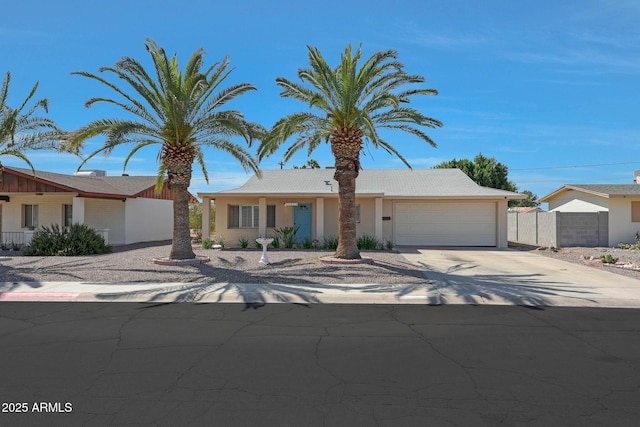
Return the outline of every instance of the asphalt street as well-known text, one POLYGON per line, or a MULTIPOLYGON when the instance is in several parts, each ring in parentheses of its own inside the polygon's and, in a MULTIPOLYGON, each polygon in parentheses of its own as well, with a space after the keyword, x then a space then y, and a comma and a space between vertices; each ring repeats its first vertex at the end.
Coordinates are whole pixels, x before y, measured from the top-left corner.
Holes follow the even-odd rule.
POLYGON ((0 426, 184 426, 483 426, 506 425, 558 426, 632 426, 640 420, 640 310, 595 308, 536 308, 517 306, 430 305, 232 304, 50 303, 4 302, 0 304, 0 426))

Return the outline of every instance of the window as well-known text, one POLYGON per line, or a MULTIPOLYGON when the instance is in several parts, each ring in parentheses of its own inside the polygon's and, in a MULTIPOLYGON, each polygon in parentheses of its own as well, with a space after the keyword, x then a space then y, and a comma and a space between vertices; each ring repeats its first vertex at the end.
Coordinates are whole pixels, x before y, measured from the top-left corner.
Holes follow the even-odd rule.
POLYGON ((640 202, 631 202, 631 218, 632 222, 640 222, 640 202))
POLYGON ((22 205, 22 228, 38 227, 38 205, 22 205))
POLYGON ((259 220, 259 209, 258 205, 228 205, 228 228, 258 228, 259 220))
POLYGON ((276 226, 276 205, 267 205, 267 222, 266 226, 268 227, 275 228, 276 226))
MULTIPOLYGON (((259 205, 228 205, 227 228, 259 228, 259 205)), ((276 225, 276 205, 267 205, 266 218, 267 222, 266 226, 274 228, 276 225)))
POLYGON ((237 205, 228 205, 228 217, 227 215, 228 224, 227 228, 239 228, 239 206, 237 205))
POLYGON ((355 220, 358 225, 361 221, 361 208, 360 204, 357 204, 355 210, 355 220))
POLYGON ((62 211, 63 219, 63 226, 66 227, 70 227, 72 224, 72 217, 73 205, 69 204, 63 204, 62 209, 63 207, 63 213, 62 211))

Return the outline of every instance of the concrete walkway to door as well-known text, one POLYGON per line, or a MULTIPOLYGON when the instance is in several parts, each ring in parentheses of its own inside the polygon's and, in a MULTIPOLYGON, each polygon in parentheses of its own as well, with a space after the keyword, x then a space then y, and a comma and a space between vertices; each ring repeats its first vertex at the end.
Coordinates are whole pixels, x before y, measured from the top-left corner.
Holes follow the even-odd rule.
POLYGON ((453 304, 480 304, 550 306, 613 307, 640 308, 640 280, 597 269, 558 260, 527 252, 508 249, 480 248, 444 248, 398 247, 399 252, 411 262, 418 265, 434 286, 435 295, 430 295, 430 303, 453 304))

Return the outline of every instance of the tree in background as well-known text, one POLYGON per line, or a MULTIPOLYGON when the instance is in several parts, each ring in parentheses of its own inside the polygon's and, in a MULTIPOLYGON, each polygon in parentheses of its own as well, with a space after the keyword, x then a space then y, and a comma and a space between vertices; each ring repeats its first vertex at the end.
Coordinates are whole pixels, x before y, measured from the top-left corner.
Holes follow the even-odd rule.
MULTIPOLYGON (((446 161, 434 166, 434 168, 456 168, 461 170, 475 182, 481 186, 509 191, 518 192, 516 184, 508 179, 508 166, 496 161, 494 157, 489 158, 480 153, 472 160, 465 159, 446 161)), ((519 200, 511 200, 508 206, 529 207, 534 207, 540 204, 537 200, 537 196, 529 190, 520 192, 527 195, 527 199, 519 200)))
POLYGON ((197 49, 189 59, 184 69, 180 71, 176 54, 171 59, 152 39, 147 39, 145 46, 153 62, 153 70, 149 74, 137 60, 125 56, 112 67, 101 67, 99 72, 109 72, 127 85, 125 89, 97 75, 86 72, 73 73, 98 81, 118 94, 121 100, 100 97, 88 99, 86 107, 98 102, 114 105, 133 115, 134 119, 109 118, 92 121, 70 135, 67 149, 80 151, 85 141, 98 135, 106 136, 103 146, 89 154, 82 164, 99 153, 109 155, 119 145, 133 145, 124 163, 124 169, 133 155, 141 149, 153 145, 159 145, 158 159, 159 163, 156 191, 160 191, 166 181, 169 188, 173 193, 173 236, 170 259, 195 259, 191 243, 189 220, 189 187, 191 180, 193 163, 198 162, 208 184, 208 175, 205 165, 203 148, 208 147, 230 154, 247 171, 251 170, 260 176, 259 164, 244 147, 232 141, 232 137, 242 137, 249 146, 264 133, 264 128, 257 124, 246 121, 241 112, 234 110, 219 110, 238 96, 257 88, 247 83, 234 84, 224 88, 219 87, 230 74, 228 57, 202 71, 204 50, 197 49))
POLYGON ((313 159, 309 159, 306 164, 299 167, 300 166, 294 166, 294 169, 320 169, 321 167, 317 161, 313 159))
MULTIPOLYGON (((189 220, 190 228, 198 233, 202 231, 202 203, 197 200, 194 200, 189 203, 189 220)), ((212 205, 210 209, 210 234, 215 232, 215 224, 216 212, 215 205, 212 205)), ((207 238, 210 236, 203 236, 203 238, 207 238)))
MULTIPOLYGON (((31 169, 35 175, 34 167, 27 157, 25 151, 32 150, 54 149, 58 147, 57 143, 61 140, 64 135, 52 119, 33 115, 41 109, 48 113, 48 100, 45 98, 35 101, 33 105, 25 111, 25 109, 37 90, 39 83, 35 84, 26 98, 17 108, 10 107, 7 103, 11 73, 7 72, 0 88, 0 156, 12 156, 23 160, 31 169)), ((2 185, 3 171, 4 169, 0 161, 0 185, 2 185)))
POLYGON ((411 97, 418 95, 437 95, 437 90, 424 88, 403 88, 409 85, 425 82, 423 76, 408 74, 403 70, 404 66, 397 59, 397 52, 389 50, 376 53, 359 65, 362 56, 361 47, 354 51, 350 44, 342 54, 340 62, 334 69, 329 66, 318 49, 308 46, 310 68, 299 69, 297 74, 303 84, 280 77, 275 80, 282 89, 281 96, 295 99, 305 104, 305 111, 291 114, 277 121, 264 139, 259 149, 260 160, 274 152, 292 136, 297 135, 295 141, 285 152, 284 161, 290 159, 293 154, 304 147, 311 153, 322 142, 329 143, 335 159, 334 179, 339 183, 338 244, 335 257, 345 259, 360 259, 357 243, 355 214, 356 210, 355 198, 356 182, 360 169, 360 155, 364 141, 397 156, 409 167, 407 162, 390 143, 381 138, 377 131, 381 129, 401 130, 415 136, 432 146, 436 145, 422 129, 440 127, 442 122, 426 116, 416 109, 407 106, 411 97))
POLYGON ((528 190, 520 191, 520 193, 524 194, 528 197, 526 199, 516 200, 509 200, 509 207, 536 207, 540 205, 540 203, 538 200, 538 196, 532 192, 528 190))

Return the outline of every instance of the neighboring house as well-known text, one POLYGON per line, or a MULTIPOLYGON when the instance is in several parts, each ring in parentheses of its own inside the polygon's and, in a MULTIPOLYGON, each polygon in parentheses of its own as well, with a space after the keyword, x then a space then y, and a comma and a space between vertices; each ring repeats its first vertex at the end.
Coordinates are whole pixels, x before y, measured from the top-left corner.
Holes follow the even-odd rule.
POLYGON ((616 246, 619 242, 635 243, 635 234, 640 231, 640 184, 581 184, 565 185, 540 199, 541 202, 547 202, 551 212, 593 213, 608 212, 608 246, 616 246))
MULTIPOLYGON (((390 241, 397 245, 472 246, 507 247, 507 205, 509 200, 525 198, 521 194, 479 186, 459 169, 385 170, 361 170, 356 185, 356 210, 357 234, 373 236, 380 242, 390 241)), ((338 183, 333 180, 334 168, 319 169, 265 170, 261 179, 253 176, 240 188, 218 192, 197 194, 203 201, 203 230, 209 230, 207 210, 214 199, 216 208, 216 233, 233 246, 241 236, 251 239, 272 235, 275 229, 295 225, 299 227, 297 240, 319 240, 338 236, 338 183)))
POLYGON ((508 211, 511 213, 513 212, 522 213, 542 212, 544 211, 540 208, 536 206, 537 207, 509 207, 508 211))
POLYGON ((83 223, 95 229, 102 231, 110 244, 127 244, 141 242, 172 239, 173 212, 171 192, 165 188, 157 197, 154 192, 156 176, 106 176, 104 171, 82 171, 75 175, 67 175, 40 171, 36 171, 35 178, 32 170, 5 166, 0 191, 0 230, 3 243, 23 242, 24 232, 39 226, 49 226, 53 224, 68 226, 74 223, 83 223))

